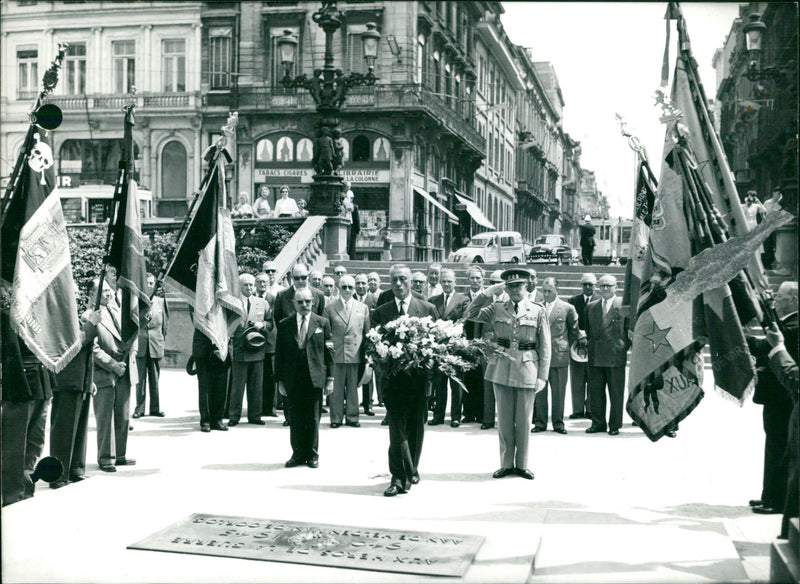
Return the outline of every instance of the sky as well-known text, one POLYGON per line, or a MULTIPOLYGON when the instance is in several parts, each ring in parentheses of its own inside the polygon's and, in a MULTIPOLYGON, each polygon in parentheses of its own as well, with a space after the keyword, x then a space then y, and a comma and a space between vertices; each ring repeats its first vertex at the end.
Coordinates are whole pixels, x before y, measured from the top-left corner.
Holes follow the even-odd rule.
MULTIPOLYGON (((503 27, 513 43, 532 49, 534 61, 549 61, 554 65, 564 100, 563 129, 582 144, 581 167, 595 172, 599 189, 609 199, 611 216, 631 217, 633 212, 635 156, 620 133, 615 117, 617 112, 626 120, 628 131, 637 136, 646 149, 652 169, 658 176, 665 129, 658 119, 660 112, 654 105, 653 93, 659 87, 666 36, 665 12, 667 3, 631 2, 502 2, 506 12, 502 17, 503 27)), ((722 46, 738 13, 738 2, 694 3, 681 3, 693 52, 707 97, 713 99, 716 93, 716 73, 712 66, 714 51, 722 46)), ((673 21, 670 39, 671 77, 677 48, 677 33, 673 21)))

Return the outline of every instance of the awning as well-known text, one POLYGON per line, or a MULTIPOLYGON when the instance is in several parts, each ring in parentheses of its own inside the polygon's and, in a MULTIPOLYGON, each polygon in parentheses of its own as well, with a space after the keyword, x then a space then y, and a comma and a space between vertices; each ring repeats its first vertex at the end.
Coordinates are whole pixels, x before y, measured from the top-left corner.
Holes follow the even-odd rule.
POLYGON ((474 221, 480 225, 496 231, 496 228, 475 203, 456 194, 455 196, 460 202, 466 206, 467 211, 474 221))
POLYGON ((436 207, 440 209, 447 217, 450 222, 457 224, 459 223, 458 217, 451 212, 433 197, 422 189, 413 186, 415 192, 431 203, 436 207))

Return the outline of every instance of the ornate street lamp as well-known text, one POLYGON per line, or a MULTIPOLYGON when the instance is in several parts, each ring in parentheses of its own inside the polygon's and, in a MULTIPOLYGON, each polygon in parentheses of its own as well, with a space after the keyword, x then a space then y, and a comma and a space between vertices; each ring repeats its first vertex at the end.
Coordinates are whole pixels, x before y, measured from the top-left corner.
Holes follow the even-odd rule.
POLYGON ((352 72, 346 77, 342 70, 334 67, 333 35, 342 25, 342 15, 337 8, 335 0, 324 0, 320 9, 313 14, 312 19, 325 31, 325 44, 324 65, 322 69, 315 69, 312 75, 302 74, 292 78, 291 73, 295 61, 298 41, 288 29, 277 40, 277 49, 285 72, 281 83, 286 87, 307 89, 315 102, 319 116, 314 144, 313 160, 315 173, 309 200, 309 210, 310 214, 334 216, 340 214, 343 192, 343 181, 338 172, 342 164, 342 150, 338 142, 340 138, 340 111, 350 87, 362 85, 372 86, 378 79, 373 73, 380 35, 374 23, 366 23, 366 29, 361 35, 363 54, 368 70, 366 74, 352 72))
POLYGON ((742 27, 746 38, 746 44, 748 55, 750 59, 749 66, 745 76, 751 81, 756 82, 771 79, 780 82, 785 81, 785 75, 778 67, 772 66, 760 68, 761 45, 763 34, 767 30, 767 25, 761 21, 761 14, 756 12, 749 14, 749 22, 742 27))

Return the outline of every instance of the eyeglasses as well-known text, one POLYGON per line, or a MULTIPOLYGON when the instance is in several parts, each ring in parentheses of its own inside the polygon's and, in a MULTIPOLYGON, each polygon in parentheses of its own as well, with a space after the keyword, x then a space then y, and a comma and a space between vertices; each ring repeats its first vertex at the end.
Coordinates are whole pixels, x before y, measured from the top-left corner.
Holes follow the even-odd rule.
POLYGON ((423 280, 415 280, 411 283, 416 284, 420 284, 424 285, 425 283, 425 281, 423 280))
POLYGON ((299 300, 294 300, 299 304, 312 304, 313 300, 311 299, 303 299, 299 300))
POLYGON ((581 284, 584 286, 589 286, 594 287, 595 285, 594 283, 590 282, 585 282, 581 284))
POLYGON ((265 273, 269 274, 272 273, 276 273, 276 270, 272 269, 267 269, 269 270, 265 270, 265 273))
POLYGON ((341 276, 345 274, 346 272, 339 271, 335 271, 334 274, 338 276, 341 276))
POLYGON ((354 289, 354 286, 344 285, 339 287, 344 290, 349 289, 354 289))
POLYGON ((607 289, 614 288, 615 286, 615 284, 609 284, 605 283, 603 284, 599 284, 598 287, 600 288, 607 289))
POLYGON ((307 280, 308 278, 308 276, 293 276, 293 279, 296 280, 307 280))

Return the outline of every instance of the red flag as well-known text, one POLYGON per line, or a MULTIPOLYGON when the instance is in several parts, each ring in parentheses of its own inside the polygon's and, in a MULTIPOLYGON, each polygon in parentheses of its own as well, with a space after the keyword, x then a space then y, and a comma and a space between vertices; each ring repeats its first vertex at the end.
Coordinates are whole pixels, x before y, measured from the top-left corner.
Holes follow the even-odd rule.
POLYGON ((3 220, 2 233, 2 278, 4 286, 10 286, 10 322, 14 330, 43 365, 54 372, 59 372, 79 351, 81 347, 77 306, 66 227, 56 182, 53 156, 45 130, 33 131, 29 148, 22 154, 24 161, 19 180, 3 220))

